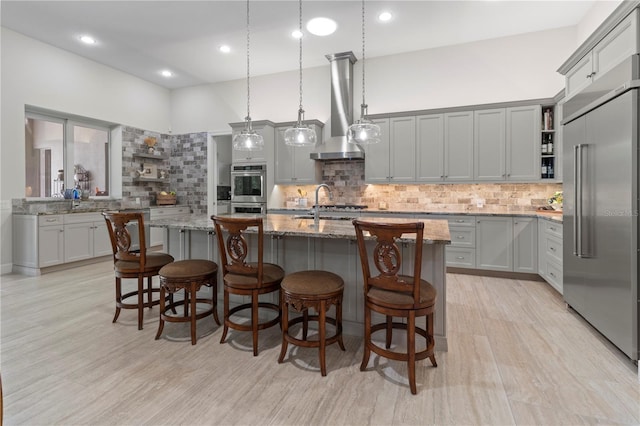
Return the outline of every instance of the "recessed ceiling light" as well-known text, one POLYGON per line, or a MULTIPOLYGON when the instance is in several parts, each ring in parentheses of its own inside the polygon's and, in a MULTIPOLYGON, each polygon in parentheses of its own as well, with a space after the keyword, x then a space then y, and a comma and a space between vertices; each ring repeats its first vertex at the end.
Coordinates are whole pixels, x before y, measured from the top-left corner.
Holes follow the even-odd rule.
POLYGON ((167 70, 162 70, 161 73, 161 75, 168 78, 168 77, 172 77, 174 75, 171 71, 167 70))
POLYGON ((331 34, 335 32, 337 28, 337 23, 331 19, 323 17, 318 17, 312 19, 308 22, 306 27, 308 31, 312 34, 319 36, 326 36, 331 34))
POLYGON ((385 22, 391 20, 393 16, 390 12, 386 11, 382 12, 378 15, 378 19, 382 22, 385 22))
POLYGON ((96 40, 92 37, 88 35, 83 35, 79 37, 80 41, 81 41, 86 44, 95 44, 96 42, 96 40))
POLYGON ((222 45, 219 47, 219 51, 223 53, 229 53, 231 50, 230 46, 226 45, 222 45))
POLYGON ((299 39, 303 37, 303 33, 298 29, 292 31, 291 36, 296 39, 299 39))

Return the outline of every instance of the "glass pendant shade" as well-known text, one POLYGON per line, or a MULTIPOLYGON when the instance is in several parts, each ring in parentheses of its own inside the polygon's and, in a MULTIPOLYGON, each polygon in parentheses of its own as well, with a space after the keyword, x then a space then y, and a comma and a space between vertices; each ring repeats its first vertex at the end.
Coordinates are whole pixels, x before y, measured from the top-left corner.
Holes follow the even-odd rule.
POLYGON ((381 142, 381 130, 379 126, 367 119, 367 110, 368 106, 365 101, 365 1, 362 0, 362 99, 360 119, 348 127, 347 138, 348 142, 360 145, 375 144, 381 142))
POLYGON ((361 118, 348 127, 348 142, 360 145, 375 144, 381 142, 381 128, 366 118, 367 112, 367 105, 361 105, 361 118))
POLYGON ((232 142, 234 150, 245 151, 250 151, 259 150, 263 149, 264 143, 263 137, 250 127, 250 123, 240 132, 235 135, 232 142))
POLYGON ((234 150, 247 151, 262 150, 264 146, 264 140, 262 136, 252 129, 250 111, 250 25, 249 27, 250 19, 249 0, 247 0, 246 5, 247 55, 247 115, 245 118, 245 128, 234 136, 232 140, 232 146, 234 150))
POLYGON ((286 145, 295 146, 312 146, 316 144, 317 140, 317 136, 315 130, 303 124, 303 117, 304 111, 299 109, 298 116, 298 120, 295 126, 286 129, 284 135, 284 140, 286 145))
POLYGON ((348 134, 348 142, 361 145, 375 144, 381 142, 381 130, 379 126, 370 121, 365 119, 361 119, 349 127, 348 134))
MULTIPOLYGON (((299 40, 299 106, 297 123, 293 127, 285 129, 284 138, 285 144, 291 146, 312 146, 316 144, 317 140, 317 136, 315 130, 310 127, 303 124, 304 118, 304 112, 302 104, 303 92, 302 65, 302 60, 303 56, 302 51, 302 35, 299 40)), ((299 0, 299 27, 298 31, 302 34, 302 0, 299 0)))

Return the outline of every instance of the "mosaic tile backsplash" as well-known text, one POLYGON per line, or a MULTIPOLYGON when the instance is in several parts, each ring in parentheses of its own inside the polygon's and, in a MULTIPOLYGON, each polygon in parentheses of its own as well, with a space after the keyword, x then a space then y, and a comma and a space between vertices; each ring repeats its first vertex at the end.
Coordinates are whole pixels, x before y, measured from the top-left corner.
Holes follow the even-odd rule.
POLYGON ((207 183, 206 170, 207 148, 207 132, 179 135, 167 135, 129 127, 123 127, 122 146, 123 151, 122 166, 123 170, 122 187, 123 202, 130 201, 140 197, 140 205, 144 207, 156 205, 156 194, 162 191, 175 191, 177 195, 177 204, 189 205, 193 214, 207 214, 207 183), (137 153, 148 153, 148 149, 144 142, 146 137, 154 137, 158 140, 154 148, 154 154, 159 156, 157 160, 143 160, 157 166, 158 172, 162 170, 166 172, 168 177, 168 182, 143 182, 135 181, 141 160, 132 156, 137 153), (159 157, 163 154, 169 154, 169 158, 164 160, 159 157))
MULTIPOLYGON (((556 191, 562 191, 562 183, 493 183, 471 184, 400 184, 368 185, 364 183, 364 161, 359 160, 324 162, 322 168, 322 180, 332 188, 333 201, 329 200, 326 191, 322 190, 319 195, 320 204, 332 204, 339 203, 365 205, 372 209, 384 209, 392 211, 464 212, 504 213, 519 213, 535 211, 538 207, 547 205, 547 200, 556 191), (478 207, 479 202, 483 207, 478 207)), ((298 207, 299 190, 306 191, 307 206, 312 206, 315 202, 315 185, 284 185, 280 187, 284 194, 285 207, 298 207)))

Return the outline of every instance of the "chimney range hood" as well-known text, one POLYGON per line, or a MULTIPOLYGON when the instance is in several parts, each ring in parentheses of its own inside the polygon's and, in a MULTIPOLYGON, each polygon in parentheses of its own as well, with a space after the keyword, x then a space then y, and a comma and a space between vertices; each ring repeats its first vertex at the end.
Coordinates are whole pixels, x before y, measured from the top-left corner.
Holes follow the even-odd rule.
POLYGON ((351 51, 340 53, 325 56, 330 61, 331 81, 331 137, 322 143, 318 144, 310 155, 310 159, 317 160, 364 159, 364 152, 361 146, 347 142, 347 132, 349 127, 353 122, 353 65, 357 60, 351 51))

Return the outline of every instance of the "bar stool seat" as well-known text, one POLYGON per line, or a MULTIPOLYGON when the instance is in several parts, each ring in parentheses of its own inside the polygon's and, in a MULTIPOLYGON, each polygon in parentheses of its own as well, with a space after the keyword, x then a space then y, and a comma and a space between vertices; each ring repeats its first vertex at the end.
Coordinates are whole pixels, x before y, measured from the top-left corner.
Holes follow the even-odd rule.
POLYGON ((170 322, 190 322, 191 344, 196 345, 196 321, 213 314, 215 322, 220 325, 217 313, 217 275, 218 267, 216 263, 208 260, 191 259, 173 262, 162 267, 159 272, 160 282, 160 314, 159 327, 155 339, 158 340, 162 333, 165 321, 170 322), (184 300, 173 302, 165 305, 165 292, 172 294, 184 289, 184 300), (212 298, 197 298, 197 292, 203 284, 212 288, 212 298), (184 316, 168 315, 169 310, 175 312, 175 308, 182 304, 184 308, 184 316), (198 314, 196 310, 196 303, 208 304, 212 307, 198 314))
POLYGON ((303 347, 318 347, 320 366, 322 376, 326 376, 326 362, 325 349, 327 345, 337 342, 342 350, 345 350, 342 338, 342 305, 344 282, 340 276, 327 271, 310 270, 296 272, 285 276, 281 284, 282 312, 282 345, 278 363, 282 363, 287 352, 288 343, 303 347), (318 340, 307 340, 309 321, 318 321, 318 340), (302 339, 298 339, 289 333, 290 326, 303 322, 303 332, 302 339), (298 312, 302 312, 303 316, 288 320, 288 307, 298 312), (326 322, 335 326, 335 335, 326 337, 326 322), (336 318, 327 317, 326 313, 332 305, 336 306, 336 318), (316 315, 309 315, 309 308, 315 309, 316 315))

